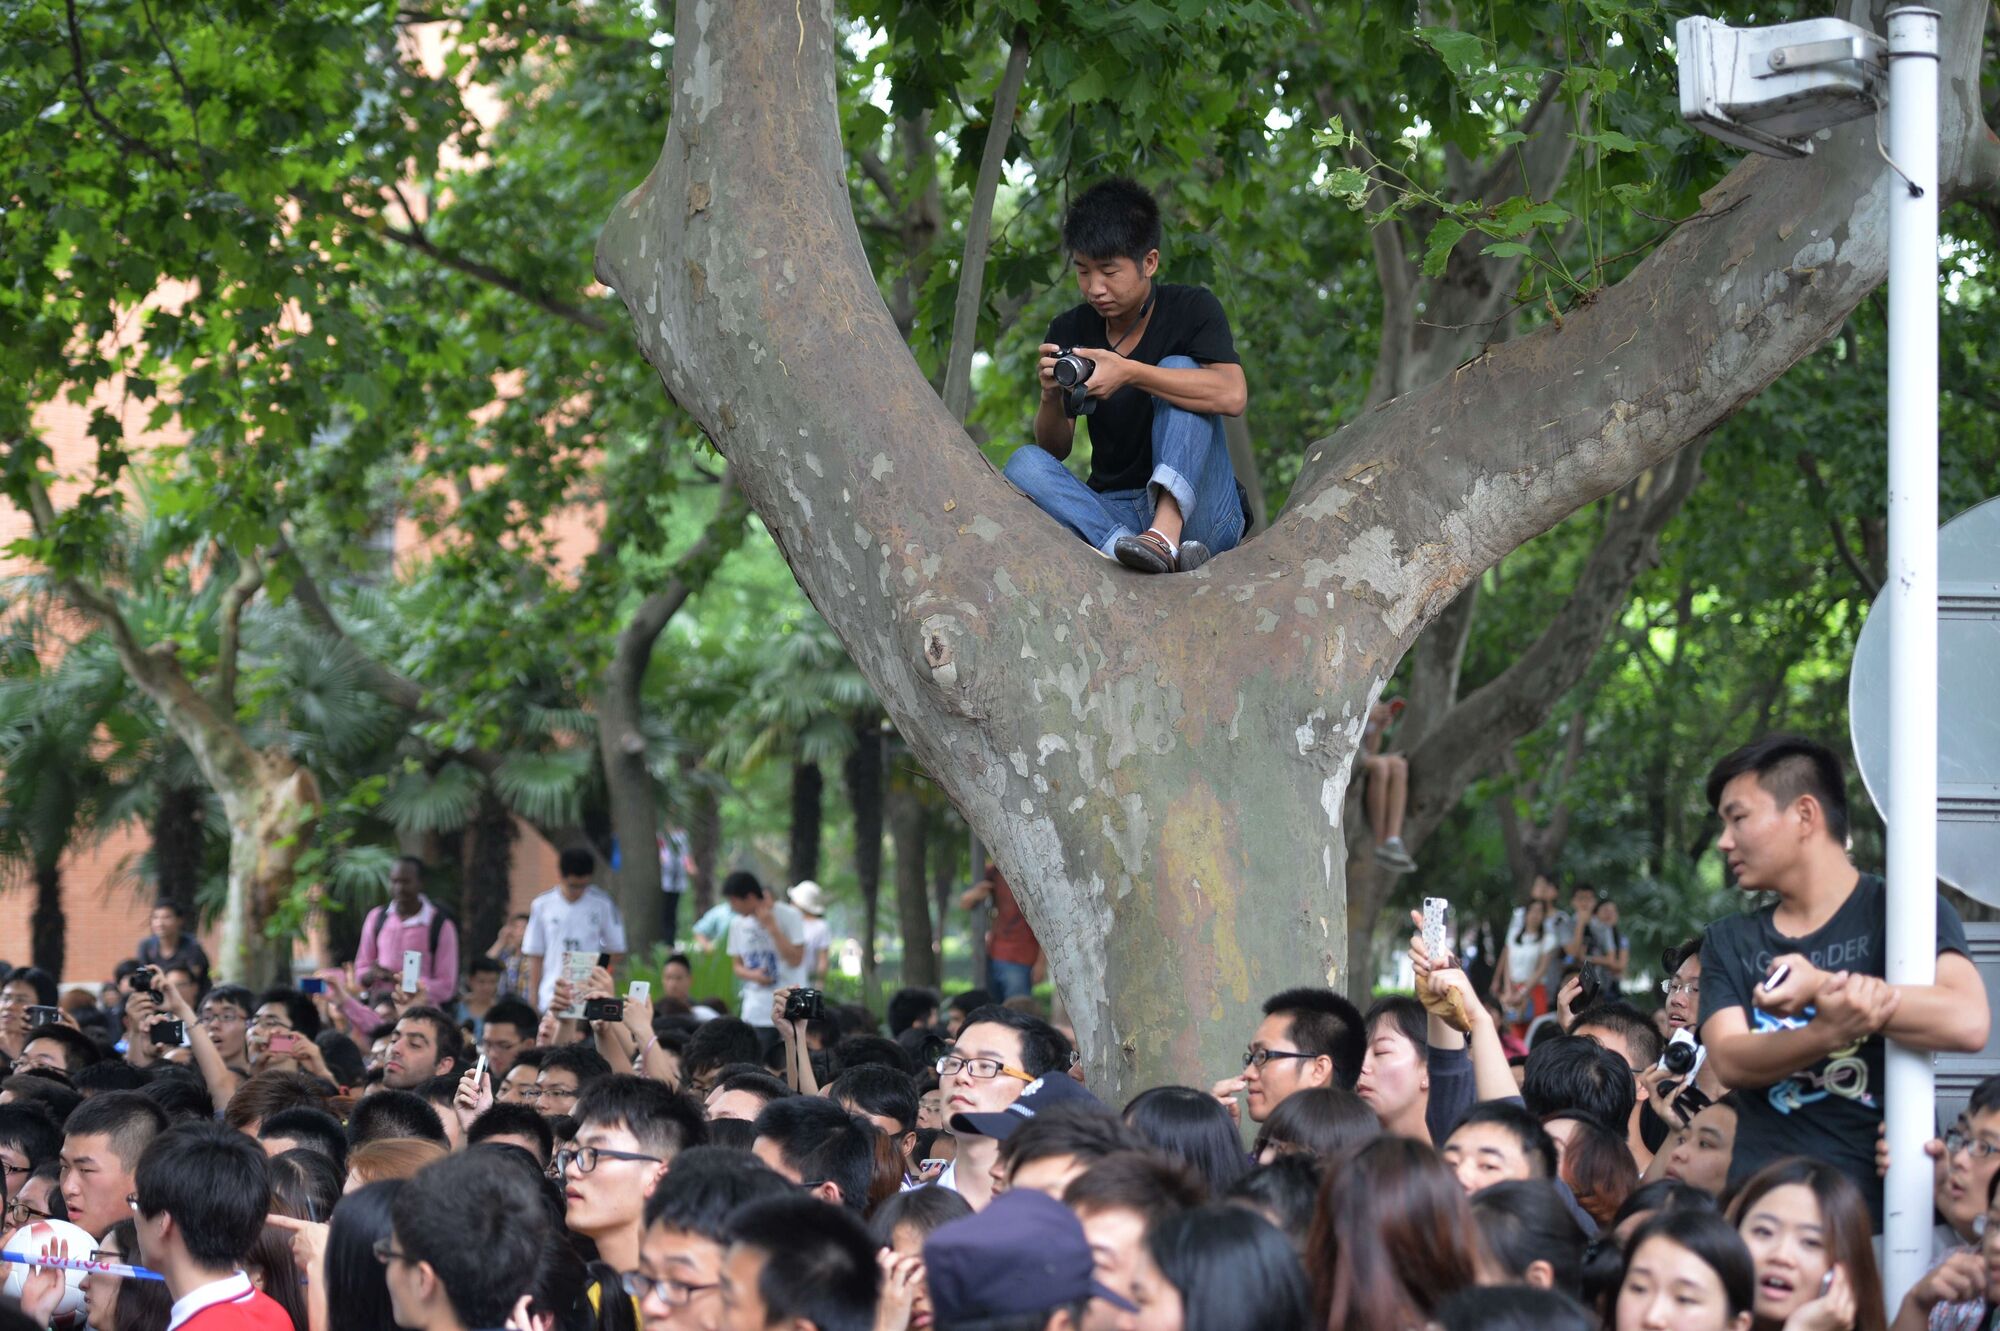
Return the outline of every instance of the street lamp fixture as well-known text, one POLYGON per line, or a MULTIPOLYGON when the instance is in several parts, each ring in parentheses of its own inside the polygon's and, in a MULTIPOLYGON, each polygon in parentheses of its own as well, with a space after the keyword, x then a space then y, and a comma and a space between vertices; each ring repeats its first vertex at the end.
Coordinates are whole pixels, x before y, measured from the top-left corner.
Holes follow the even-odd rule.
POLYGON ((1761 28, 1739 29, 1705 17, 1688 17, 1677 24, 1681 116, 1724 143, 1769 156, 1795 158, 1810 155, 1817 132, 1877 112, 1887 71, 1887 43, 1877 34, 1841 19, 1821 18, 1761 28))

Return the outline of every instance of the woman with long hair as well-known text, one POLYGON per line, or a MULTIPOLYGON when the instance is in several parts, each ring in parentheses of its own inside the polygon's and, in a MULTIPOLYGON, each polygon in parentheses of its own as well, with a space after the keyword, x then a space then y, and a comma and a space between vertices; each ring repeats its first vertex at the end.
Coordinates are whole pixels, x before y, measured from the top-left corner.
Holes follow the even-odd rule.
POLYGON ((1708 1211, 1682 1210, 1661 1212, 1633 1232, 1618 1287, 1610 1331, 1751 1331, 1755 1293, 1754 1264, 1742 1239, 1724 1217, 1708 1211))
POLYGON ((1308 1331, 1312 1319, 1304 1269, 1288 1240, 1264 1218, 1242 1207, 1213 1204, 1171 1214, 1155 1221, 1147 1234, 1145 1255, 1133 1285, 1142 1324, 1152 1331, 1308 1331))
MULTIPOLYGON (((95 1271, 85 1274, 82 1283, 87 1324, 91 1331, 164 1331, 170 1319, 173 1301, 164 1282, 124 1278, 95 1271)), ((134 1221, 127 1219, 113 1224, 98 1245, 93 1259, 107 1263, 142 1265, 134 1221)))
POLYGON ((1355 1093, 1333 1085, 1299 1090, 1283 1099, 1266 1118, 1251 1150, 1257 1164, 1266 1165, 1285 1154, 1306 1153, 1324 1162, 1382 1134, 1382 1127, 1372 1108, 1355 1093))
POLYGON ((1639 1173, 1624 1136, 1579 1110, 1550 1115, 1548 1121, 1568 1121, 1571 1126, 1560 1155, 1559 1176, 1572 1192, 1582 1208, 1600 1227, 1610 1225, 1625 1201, 1639 1183, 1639 1173))
POLYGON ((1228 1112, 1213 1096, 1186 1086, 1163 1086, 1144 1091, 1125 1106, 1123 1120, 1159 1150, 1189 1166, 1205 1180, 1210 1197, 1221 1197, 1248 1169, 1250 1163, 1242 1147, 1238 1128, 1228 1112))
POLYGON ((1843 1173, 1820 1161, 1795 1156, 1772 1163, 1747 1180, 1736 1193, 1727 1212, 1751 1253, 1755 1267, 1755 1331, 1885 1331, 1886 1321, 1881 1281, 1873 1249, 1870 1213, 1858 1188, 1843 1173))
POLYGON ((1307 1249, 1316 1324, 1333 1331, 1406 1331, 1423 1326, 1446 1296, 1478 1282, 1478 1237, 1465 1192, 1434 1149, 1423 1143, 1386 1135, 1359 1147, 1344 1163, 1336 1163, 1323 1186, 1307 1249))
POLYGON ((347 1194, 335 1208, 327 1236, 324 1263, 324 1287, 329 1331, 380 1331, 395 1324, 383 1263, 374 1254, 375 1243, 392 1235, 391 1205, 406 1183, 398 1178, 366 1184, 347 1194))
POLYGON ((1548 919, 1548 904, 1538 899, 1529 901, 1522 911, 1519 928, 1508 935, 1494 969, 1493 992, 1508 1020, 1520 1035, 1535 1018, 1549 1009, 1547 975, 1552 959, 1560 956, 1564 941, 1548 919))

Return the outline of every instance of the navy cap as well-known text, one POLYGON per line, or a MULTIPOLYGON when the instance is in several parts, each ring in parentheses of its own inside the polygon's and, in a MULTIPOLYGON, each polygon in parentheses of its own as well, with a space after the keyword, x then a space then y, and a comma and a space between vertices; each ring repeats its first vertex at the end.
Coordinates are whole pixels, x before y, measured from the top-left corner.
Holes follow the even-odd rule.
POLYGON ((1136 1306, 1095 1280, 1093 1260, 1081 1222, 1067 1207, 1041 1191, 1021 1189, 996 1197, 983 1212, 939 1226, 925 1241, 923 1251, 927 1283, 935 1321, 943 1326, 969 1320, 1035 1313, 1101 1297, 1123 1311, 1136 1312, 1136 1306))
POLYGON ((1064 1072, 1054 1072, 1037 1079, 1026 1086, 1013 1104, 998 1112, 980 1113, 957 1113, 950 1118, 948 1125, 953 1132, 980 1135, 1004 1141, 1016 1130, 1041 1112, 1059 1104, 1083 1103, 1103 1109, 1102 1103, 1079 1083, 1064 1072))

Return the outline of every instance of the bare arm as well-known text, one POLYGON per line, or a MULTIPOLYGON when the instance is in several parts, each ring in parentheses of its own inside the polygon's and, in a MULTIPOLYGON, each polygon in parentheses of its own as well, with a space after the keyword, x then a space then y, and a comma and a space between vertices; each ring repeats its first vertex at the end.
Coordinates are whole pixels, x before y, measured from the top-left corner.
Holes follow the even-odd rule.
POLYGON ((1044 390, 1038 404, 1034 420, 1035 443, 1058 460, 1066 460, 1073 448, 1076 422, 1063 411, 1060 395, 1053 396, 1044 390))
POLYGON ((959 907, 963 910, 970 910, 992 896, 993 888, 991 881, 981 880, 959 896, 959 907))
POLYGON ((1153 396, 1194 413, 1241 416, 1247 408, 1247 382, 1241 365, 1221 362, 1193 368, 1164 368, 1135 361, 1127 362, 1128 382, 1153 396))
POLYGON ((1926 986, 1904 985, 1895 986, 1902 1000, 1881 1033, 1912 1049, 1941 1052, 1974 1053, 1984 1048, 1989 1033, 1990 1011, 1984 986, 1972 961, 1957 952, 1942 952, 1937 958, 1936 984, 1926 986))
POLYGON ((1762 1088, 1857 1044, 1885 1026, 1898 1009, 1901 993, 1876 977, 1836 973, 1824 979, 1815 997, 1815 1014, 1805 1025, 1772 1031, 1752 1032, 1741 1007, 1719 1010, 1703 1024, 1701 1035, 1720 1080, 1733 1089, 1762 1088))
POLYGON ((538 996, 541 988, 543 965, 543 957, 536 955, 526 955, 524 959, 525 984, 528 995, 538 996))

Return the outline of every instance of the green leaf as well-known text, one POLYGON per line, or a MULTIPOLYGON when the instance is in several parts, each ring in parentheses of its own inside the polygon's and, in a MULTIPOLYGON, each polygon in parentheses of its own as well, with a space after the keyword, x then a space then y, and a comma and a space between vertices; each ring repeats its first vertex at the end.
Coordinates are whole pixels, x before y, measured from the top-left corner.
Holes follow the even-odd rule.
MULTIPOLYGON (((1481 251, 1482 256, 1498 258, 1507 258, 1526 257, 1534 253, 1529 245, 1516 241, 1498 241, 1484 247, 1481 251)), ((1532 276, 1528 282, 1532 283, 1532 276)))
POLYGON ((1476 35, 1442 27, 1417 27, 1413 35, 1437 52, 1444 61, 1456 71, 1463 72, 1482 66, 1487 62, 1487 50, 1485 41, 1476 35))
POLYGON ((1524 197, 1516 197, 1501 204, 1495 211, 1492 223, 1482 225, 1482 230, 1501 238, 1510 238, 1524 234, 1539 226, 1560 225, 1570 220, 1573 215, 1566 209, 1552 202, 1536 203, 1524 197))
POLYGON ((1572 134, 1572 138, 1579 142, 1597 145, 1608 152, 1638 152, 1652 145, 1634 140, 1624 133, 1614 130, 1606 130, 1592 134, 1572 134))
POLYGON ((1457 242, 1467 233, 1468 227, 1454 218, 1444 217, 1437 222, 1430 233, 1421 271, 1427 276, 1438 277, 1444 273, 1451 253, 1457 242))

